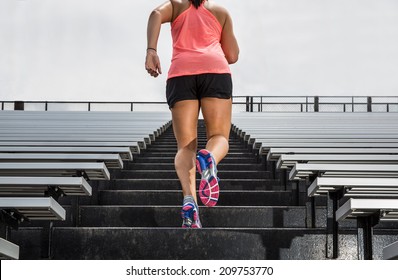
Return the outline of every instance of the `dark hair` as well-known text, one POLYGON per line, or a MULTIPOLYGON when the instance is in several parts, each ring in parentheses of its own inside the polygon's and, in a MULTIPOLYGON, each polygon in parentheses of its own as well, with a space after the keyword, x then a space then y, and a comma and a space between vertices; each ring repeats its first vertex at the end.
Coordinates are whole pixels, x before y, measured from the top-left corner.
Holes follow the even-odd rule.
POLYGON ((190 0, 195 7, 196 8, 198 8, 204 0, 190 0))

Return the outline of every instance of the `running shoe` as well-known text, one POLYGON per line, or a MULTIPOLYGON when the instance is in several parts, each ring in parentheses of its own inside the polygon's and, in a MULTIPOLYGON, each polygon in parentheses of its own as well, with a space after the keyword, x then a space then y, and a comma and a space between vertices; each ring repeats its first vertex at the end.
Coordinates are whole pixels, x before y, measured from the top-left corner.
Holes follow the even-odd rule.
POLYGON ((219 195, 219 179, 217 176, 217 170, 216 163, 211 153, 207 150, 203 149, 198 152, 196 159, 196 166, 199 173, 202 175, 199 187, 199 196, 203 204, 208 207, 212 207, 216 205, 218 201, 219 195))
POLYGON ((189 202, 184 204, 181 211, 181 215, 183 220, 182 228, 202 228, 202 226, 200 221, 199 216, 198 206, 193 203, 189 202))

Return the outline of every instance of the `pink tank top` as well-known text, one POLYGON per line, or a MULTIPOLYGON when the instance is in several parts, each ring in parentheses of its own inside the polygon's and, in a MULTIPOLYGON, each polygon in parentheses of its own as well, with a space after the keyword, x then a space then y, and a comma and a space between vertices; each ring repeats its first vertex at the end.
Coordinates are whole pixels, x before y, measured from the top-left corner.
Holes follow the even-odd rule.
POLYGON ((191 3, 189 8, 179 15, 171 24, 171 30, 173 41, 173 52, 172 61, 168 75, 168 79, 180 76, 210 73, 223 74, 231 72, 220 43, 222 31, 222 27, 215 16, 211 12, 205 8, 203 2, 197 10, 191 3))

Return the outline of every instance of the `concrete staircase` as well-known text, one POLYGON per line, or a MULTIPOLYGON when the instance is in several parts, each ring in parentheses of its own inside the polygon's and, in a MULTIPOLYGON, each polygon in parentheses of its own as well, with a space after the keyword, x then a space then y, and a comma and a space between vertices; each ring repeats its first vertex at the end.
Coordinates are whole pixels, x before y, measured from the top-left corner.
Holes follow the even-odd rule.
MULTIPOLYGON (((286 187, 281 178, 282 174, 267 171, 266 164, 252 152, 233 134, 230 139, 230 153, 219 166, 221 193, 218 205, 213 208, 200 207, 201 219, 204 228, 199 230, 180 229, 181 223, 180 213, 182 198, 181 190, 173 165, 176 148, 176 141, 170 128, 149 147, 145 152, 126 165, 124 170, 115 171, 110 175, 113 180, 92 185, 96 191, 92 198, 79 198, 79 203, 68 198, 60 200, 68 212, 67 222, 54 222, 50 227, 43 223, 26 223, 17 231, 11 232, 11 240, 21 246, 20 259, 213 259, 326 259, 328 249, 325 207, 321 205, 316 208, 316 220, 312 222, 308 220, 309 214, 305 204, 306 196, 303 188, 298 205, 296 197, 289 184, 286 187)), ((356 235, 355 224, 348 223, 341 226, 339 259, 357 259, 356 235)), ((398 230, 386 228, 379 228, 375 237, 375 258, 381 258, 381 250, 384 245, 395 241, 398 230)), ((205 130, 204 123, 199 121, 199 148, 203 148, 205 143, 205 130)))

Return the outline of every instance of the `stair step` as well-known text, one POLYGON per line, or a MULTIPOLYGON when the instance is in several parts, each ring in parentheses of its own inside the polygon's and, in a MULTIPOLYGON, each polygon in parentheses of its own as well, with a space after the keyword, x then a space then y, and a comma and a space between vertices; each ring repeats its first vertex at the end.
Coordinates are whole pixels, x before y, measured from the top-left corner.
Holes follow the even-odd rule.
MULTIPOLYGON (((326 243, 326 233, 324 229, 229 229, 217 228, 211 229, 189 230, 177 228, 99 228, 95 227, 75 228, 60 228, 53 228, 51 252, 52 259, 57 260, 170 260, 223 260, 246 260, 311 259, 320 260, 325 259, 325 246, 319 246, 326 243)), ((12 232, 12 241, 24 249, 20 251, 20 260, 39 259, 46 253, 41 245, 43 233, 41 228, 22 228, 12 232)), ((356 246, 342 246, 339 252, 347 259, 356 259, 356 246)), ((349 244, 356 244, 355 231, 341 233, 340 241, 349 244)), ((385 235, 382 243, 387 245, 390 240, 396 236, 385 235)), ((376 251, 376 258, 382 259, 381 252, 376 251)))
MULTIPOLYGON (((177 143, 176 139, 170 140, 172 139, 165 139, 162 137, 163 138, 158 138, 153 141, 153 145, 155 146, 159 145, 160 146, 174 145, 177 143)), ((239 139, 229 139, 228 141, 229 145, 233 145, 242 147, 242 144, 243 146, 245 142, 243 140, 239 139)), ((198 143, 204 144, 208 141, 205 139, 198 139, 198 143)))
MULTIPOLYGON (((128 165, 134 163, 167 163, 174 164, 174 158, 175 154, 172 156, 159 156, 157 155, 153 156, 149 156, 145 155, 144 157, 142 156, 135 156, 133 162, 127 162, 126 164, 128 165)), ((234 163, 257 163, 258 161, 256 158, 252 157, 247 157, 243 158, 224 158, 220 164, 227 163, 233 164, 234 163)))
MULTIPOLYGON (((144 205, 138 206, 129 206, 132 207, 136 207, 140 208, 145 207, 156 207, 158 212, 164 211, 173 217, 170 218, 179 228, 180 224, 178 221, 180 220, 179 212, 181 208, 180 203, 179 205, 169 206, 148 206, 144 205), (177 211, 172 213, 170 209, 166 210, 161 210, 161 208, 173 208, 177 211)), ((53 227, 74 227, 72 209, 70 205, 63 205, 67 213, 65 221, 53 221, 53 227)), ((326 207, 316 207, 316 215, 315 228, 326 228, 327 219, 326 218, 326 207)), ((20 227, 27 228, 31 228, 48 226, 48 221, 28 221, 26 220, 20 224, 20 227)), ((357 225, 356 220, 346 220, 338 224, 340 229, 344 230, 351 229, 356 229, 357 225)), ((374 227, 375 230, 386 229, 396 229, 396 223, 392 221, 393 222, 385 222, 385 221, 378 224, 374 227)), ((209 208, 204 207, 200 205, 200 208, 209 213, 211 218, 213 214, 210 212, 217 208, 234 208, 234 206, 223 207, 209 208)), ((302 207, 293 206, 289 208, 293 212, 297 208, 298 213, 302 213, 302 207)), ((108 205, 104 206, 87 204, 87 205, 82 205, 79 207, 85 207, 88 205, 90 207, 107 207, 112 206, 108 205)), ((258 206, 253 207, 247 206, 240 206, 236 209, 252 208, 262 208, 258 206)), ((203 223, 208 222, 202 219, 202 210, 201 211, 201 218, 203 221, 203 223)), ((207 224, 206 227, 212 227, 211 224, 207 224)), ((119 205, 111 205, 114 207, 118 207, 119 205)), ((210 220, 213 224, 216 222, 210 220)), ((276 215, 279 212, 275 211, 276 215)), ((267 207, 270 209, 273 207, 267 207)), ((275 224, 276 227, 279 224, 275 224)), ((295 214, 290 214, 291 216, 295 214)))
MULTIPOLYGON (((158 141, 152 142, 151 145, 148 145, 149 148, 153 147, 158 148, 173 148, 177 147, 177 142, 169 143, 160 140, 158 141)), ((229 142, 229 148, 237 148, 246 149, 242 143, 240 142, 236 142, 237 141, 233 142, 229 142)))
MULTIPOLYGON (((110 189, 129 190, 180 190, 181 186, 178 179, 115 179, 110 181, 110 189)), ((220 188, 223 190, 284 190, 284 186, 281 186, 280 180, 270 179, 223 179, 220 183, 220 188)), ((196 179, 197 187, 199 184, 201 179, 196 179)))
MULTIPOLYGON (((248 152, 231 152, 233 153, 228 153, 228 155, 224 158, 246 158, 244 157, 252 158, 254 155, 252 153, 248 152)), ((147 151, 149 152, 145 152, 145 156, 158 156, 173 157, 175 156, 175 152, 153 152, 147 151)))
MULTIPOLYGON (((106 191, 101 191, 99 195, 99 204, 102 205, 181 205, 183 196, 181 191, 176 190, 172 191, 171 190, 159 191, 137 190, 108 190, 106 191)), ((220 206, 293 206, 292 192, 288 191, 221 191, 219 200, 217 205, 220 206)))
MULTIPOLYGON (((325 259, 325 247, 318 244, 325 242, 325 230, 313 229, 294 229, 290 230, 280 229, 271 230, 267 229, 252 230, 246 229, 237 230, 221 229, 196 230, 168 229, 110 228, 83 228, 79 229, 57 228, 53 234, 53 253, 54 259, 75 259, 77 255, 82 259, 169 259, 180 260, 193 259, 229 259, 260 259, 301 259, 305 258, 320 259, 325 259), (67 244, 77 244, 72 246, 67 244)), ((344 241, 354 241, 354 236, 347 236, 344 241)), ((354 250, 347 252, 349 256, 355 256, 354 250)))
MULTIPOLYGON (((177 147, 175 146, 173 147, 148 147, 145 151, 145 153, 151 152, 152 153, 158 152, 162 153, 173 152, 174 154, 177 153, 177 147)), ((229 153, 240 153, 247 152, 247 149, 243 149, 242 147, 233 147, 229 149, 229 153)))
MULTIPOLYGON (((178 179, 177 174, 175 170, 123 170, 121 171, 117 170, 112 172, 111 173, 111 177, 115 178, 128 179, 162 179, 178 179)), ((269 171, 232 171, 220 170, 217 175, 221 178, 238 179, 265 179, 270 178, 271 175, 269 171)))
MULTIPOLYGON (((287 207, 280 206, 270 207, 262 207, 258 206, 252 207, 247 206, 243 207, 234 207, 220 206, 209 208, 200 206, 200 216, 203 226, 207 228, 212 227, 243 228, 283 227, 288 228, 306 228, 305 214, 306 208, 302 207, 291 206, 287 207)), ((80 211, 81 219, 80 226, 85 227, 176 227, 181 226, 181 220, 180 216, 181 206, 115 206, 81 206, 80 211)))
MULTIPOLYGON (((173 162, 167 163, 137 163, 134 162, 130 163, 125 166, 125 170, 157 170, 159 169, 164 170, 175 170, 174 164, 173 162)), ((247 171, 264 171, 265 168, 263 164, 246 164, 248 163, 243 164, 235 163, 237 164, 222 163, 216 166, 220 172, 224 170, 229 171, 233 170, 240 171, 244 170, 247 171)))
MULTIPOLYGON (((286 229, 277 228, 269 229, 237 229, 217 228, 194 230, 188 230, 177 228, 65 228, 53 228, 51 254, 54 260, 153 260, 285 260, 326 260, 326 233, 325 229, 298 229, 294 228, 286 229)), ((24 249, 20 251, 20 260, 26 260, 39 259, 45 253, 40 245, 43 234, 41 228, 21 228, 17 231, 12 231, 11 241, 17 244, 24 249)), ((339 241, 339 259, 352 260, 358 259, 356 243, 357 243, 356 230, 345 230, 340 232, 339 241)), ((375 230, 373 256, 374 260, 383 260, 382 248, 396 241, 398 230, 375 230)))
MULTIPOLYGON (((170 148, 177 147, 177 143, 176 141, 174 142, 171 141, 167 142, 157 140, 159 141, 152 141, 150 145, 148 145, 148 148, 153 147, 166 148, 170 148)), ((229 148, 243 148, 247 150, 244 143, 236 141, 234 142, 229 142, 229 148)), ((205 149, 207 142, 208 141, 200 141, 202 142, 198 142, 198 147, 197 145, 198 150, 203 149, 205 149)))

